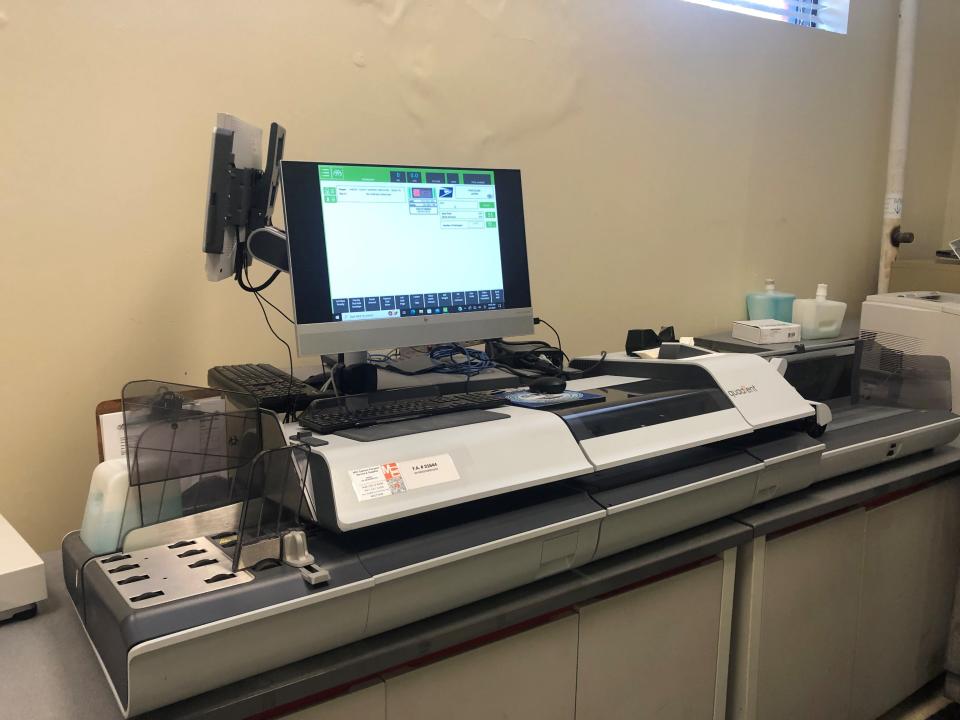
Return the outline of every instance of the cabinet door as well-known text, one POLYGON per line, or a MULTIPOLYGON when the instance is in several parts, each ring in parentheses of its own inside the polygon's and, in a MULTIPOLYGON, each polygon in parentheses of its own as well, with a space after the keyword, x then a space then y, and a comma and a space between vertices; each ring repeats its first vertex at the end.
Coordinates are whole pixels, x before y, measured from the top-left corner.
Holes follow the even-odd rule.
POLYGON ((556 621, 399 675, 386 678, 387 720, 489 720, 494 717, 503 720, 574 720, 577 655, 578 617, 573 614, 556 621))
POLYGON ((386 712, 385 705, 385 690, 383 681, 376 681, 368 686, 293 713, 283 716, 283 720, 384 720, 386 712))
POLYGON ((870 510, 867 514, 865 559, 853 689, 853 717, 857 720, 874 718, 901 701, 942 672, 960 548, 960 481, 949 480, 870 510))
POLYGON ((723 564, 718 560, 709 564, 580 608, 580 643, 577 682, 577 720, 604 720, 650 718, 661 720, 708 720, 713 717, 717 672, 723 576, 723 564))
POLYGON ((760 720, 809 720, 813 718, 840 720, 849 716, 849 701, 854 659, 865 519, 865 511, 859 509, 771 539, 765 545, 759 648, 755 660, 758 664, 756 717, 760 720))

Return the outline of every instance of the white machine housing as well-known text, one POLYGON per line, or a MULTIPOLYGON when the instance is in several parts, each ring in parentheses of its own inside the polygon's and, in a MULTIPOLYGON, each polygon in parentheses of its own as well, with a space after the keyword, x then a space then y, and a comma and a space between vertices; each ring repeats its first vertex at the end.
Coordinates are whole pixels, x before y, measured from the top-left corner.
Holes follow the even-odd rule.
MULTIPOLYGON (((705 369, 734 406, 716 411, 577 440, 562 418, 552 412, 511 406, 496 410, 508 418, 372 441, 362 441, 334 435, 325 436, 328 444, 310 448, 312 454, 322 458, 329 478, 329 490, 323 482, 314 489, 309 503, 321 513, 326 508, 329 516, 317 518, 328 526, 347 531, 504 493, 617 467, 752 433, 756 430, 814 416, 816 410, 764 359, 751 355, 714 354, 680 360, 655 360, 658 365, 698 365, 705 369), (393 464, 401 466, 405 487, 399 493, 363 494, 365 470, 371 481, 382 485, 383 469, 393 464), (412 464, 440 463, 443 467, 419 483, 411 484, 412 464)), ((588 390, 631 383, 643 383, 643 377, 603 377, 576 381, 576 389, 588 390)))
MULTIPOLYGON (((71 596, 124 715, 128 717, 568 570, 807 487, 820 479, 826 438, 813 438, 801 429, 820 415, 768 361, 752 355, 708 356, 654 362, 688 366, 686 370, 668 369, 666 375, 682 376, 678 392, 660 390, 669 380, 638 377, 660 371, 615 356, 604 370, 612 374, 572 381, 569 389, 606 391, 606 408, 624 422, 610 422, 601 403, 551 410, 510 407, 484 411, 501 417, 454 427, 433 426, 398 435, 329 434, 311 448, 308 463, 315 487, 310 503, 321 517, 308 549, 330 580, 318 586, 305 583, 297 567, 280 566, 249 578, 229 576, 219 589, 186 598, 176 597, 182 578, 212 580, 213 564, 199 568, 183 547, 207 543, 210 530, 186 534, 196 524, 168 520, 185 534, 176 536, 153 532, 157 546, 143 557, 170 556, 161 580, 130 581, 141 569, 136 551, 97 557, 74 532, 64 539, 64 577, 71 596), (706 387, 715 402, 700 404, 704 411, 642 413, 644 404, 678 402, 706 387), (377 470, 392 463, 405 464, 402 490, 376 492, 377 470), (141 612, 131 605, 146 602, 154 625, 131 622, 141 612), (415 468, 432 463, 438 457, 436 474, 417 478, 415 468), (170 597, 127 597, 151 589, 169 591, 170 597), (211 647, 218 650, 218 663, 209 663, 211 647), (700 383, 684 386, 683 377, 700 383)), ((894 417, 888 433, 846 434, 835 444, 834 471, 891 459, 889 443, 917 430, 909 423, 899 430, 894 417), (875 444, 887 454, 875 457, 875 444)), ((955 438, 960 418, 949 416, 950 428, 898 446, 897 457, 955 438)), ((282 426, 282 437, 296 436, 296 424, 282 426)))
MULTIPOLYGON (((862 306, 861 321, 861 333, 873 332, 889 347, 911 354, 942 356, 949 362, 952 379, 960 370, 960 294, 924 291, 883 294, 868 296, 862 306)), ((960 408, 960 383, 952 382, 952 409, 960 408)))
MULTIPOLYGON (((504 419, 465 426, 453 427, 369 442, 363 442, 335 435, 324 436, 329 444, 311 449, 312 453, 323 458, 328 469, 336 524, 340 530, 347 531, 490 496, 581 475, 593 470, 562 420, 553 413, 507 407, 497 409, 496 413, 510 416, 504 419), (406 473, 407 492, 376 497, 364 496, 357 487, 362 470, 378 472, 380 467, 411 462, 425 464, 437 462, 445 465, 418 486, 411 486, 410 473, 406 473)), ((325 506, 322 498, 311 498, 311 504, 321 509, 325 506)))
POLYGON ((41 559, 3 516, 0 514, 0 621, 8 620, 20 615, 25 617, 34 613, 36 604, 47 597, 44 565, 41 559))

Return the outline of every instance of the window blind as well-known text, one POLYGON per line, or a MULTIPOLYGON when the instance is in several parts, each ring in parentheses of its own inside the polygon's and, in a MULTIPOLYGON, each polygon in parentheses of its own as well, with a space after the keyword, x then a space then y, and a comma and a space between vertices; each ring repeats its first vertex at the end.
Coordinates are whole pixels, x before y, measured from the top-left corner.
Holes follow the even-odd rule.
POLYGON ((777 21, 844 34, 848 31, 849 0, 684 0, 691 3, 777 21))

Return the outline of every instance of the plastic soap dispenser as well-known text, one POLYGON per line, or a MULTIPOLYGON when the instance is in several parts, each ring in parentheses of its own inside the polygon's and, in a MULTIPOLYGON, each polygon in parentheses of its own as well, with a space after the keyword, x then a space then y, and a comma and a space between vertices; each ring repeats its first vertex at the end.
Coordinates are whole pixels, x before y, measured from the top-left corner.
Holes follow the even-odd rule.
POLYGON ((777 291, 774 279, 765 279, 765 292, 749 293, 746 298, 748 320, 774 319, 790 323, 792 317, 795 295, 777 291))
POLYGON ((838 337, 840 332, 846 308, 846 303, 827 299, 828 285, 819 283, 815 299, 797 299, 793 305, 793 322, 801 325, 801 339, 806 340, 838 337))

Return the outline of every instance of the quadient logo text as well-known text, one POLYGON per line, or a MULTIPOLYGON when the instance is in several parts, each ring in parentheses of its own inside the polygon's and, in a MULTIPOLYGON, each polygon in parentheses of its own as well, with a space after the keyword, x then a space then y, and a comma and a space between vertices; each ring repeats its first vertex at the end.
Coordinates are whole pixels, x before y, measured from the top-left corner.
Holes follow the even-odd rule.
POLYGON ((758 390, 755 385, 747 386, 744 385, 739 388, 732 390, 727 390, 728 395, 735 398, 736 397, 751 394, 759 391, 758 390))

